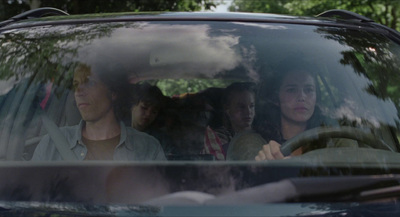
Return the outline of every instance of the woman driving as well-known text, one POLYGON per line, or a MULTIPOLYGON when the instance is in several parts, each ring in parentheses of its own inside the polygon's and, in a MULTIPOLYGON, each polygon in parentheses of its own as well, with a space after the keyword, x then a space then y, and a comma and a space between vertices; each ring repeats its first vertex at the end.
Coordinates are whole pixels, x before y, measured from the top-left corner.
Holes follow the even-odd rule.
MULTIPOLYGON (((276 86, 272 92, 272 106, 271 110, 276 110, 270 112, 275 113, 262 123, 258 129, 258 131, 268 143, 264 145, 255 158, 258 161, 264 160, 283 159, 284 157, 280 150, 281 144, 306 130, 321 125, 315 120, 320 120, 319 110, 316 108, 318 91, 317 80, 315 75, 304 67, 298 68, 289 68, 282 72, 275 81, 276 86)), ((304 148, 302 147, 292 152, 291 156, 295 156, 304 153, 304 148)))

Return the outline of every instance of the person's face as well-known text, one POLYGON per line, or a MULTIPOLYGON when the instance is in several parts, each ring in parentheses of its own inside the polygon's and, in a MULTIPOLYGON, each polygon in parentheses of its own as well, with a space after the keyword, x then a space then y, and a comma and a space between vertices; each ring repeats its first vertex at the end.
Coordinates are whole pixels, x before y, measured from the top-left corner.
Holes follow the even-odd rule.
POLYGON ((159 112, 159 109, 155 106, 151 105, 151 104, 141 101, 132 107, 132 127, 133 127, 139 130, 144 130, 152 124, 157 116, 159 112))
POLYGON ((310 119, 314 112, 316 101, 316 89, 315 82, 313 78, 309 73, 303 72, 293 72, 286 75, 279 90, 279 104, 281 112, 281 117, 286 120, 291 122, 302 123, 306 123, 310 119))
POLYGON ((113 94, 109 90, 104 83, 100 81, 100 80, 96 74, 86 70, 78 70, 74 73, 73 84, 75 92, 75 96, 76 104, 79 110, 83 120, 87 122, 95 122, 99 120, 108 115, 113 114, 112 101, 113 94))
POLYGON ((242 92, 237 92, 233 93, 230 97, 230 102, 226 110, 232 126, 235 131, 240 131, 244 130, 251 129, 251 125, 254 119, 255 113, 255 103, 254 94, 248 91, 244 91, 242 92))

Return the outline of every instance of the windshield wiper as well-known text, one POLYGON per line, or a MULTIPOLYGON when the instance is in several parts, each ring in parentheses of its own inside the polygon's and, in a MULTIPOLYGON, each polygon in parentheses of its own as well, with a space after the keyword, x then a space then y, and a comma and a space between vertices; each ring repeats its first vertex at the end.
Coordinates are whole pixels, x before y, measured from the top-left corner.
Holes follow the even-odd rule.
POLYGON ((382 176, 367 176, 343 177, 301 178, 297 178, 291 180, 296 188, 297 195, 288 201, 297 202, 316 202, 314 201, 323 202, 346 202, 350 201, 354 202, 373 201, 383 199, 392 199, 400 197, 400 176, 389 176, 386 175, 382 176))
POLYGON ((45 7, 43 8, 39 8, 30 10, 10 18, 7 20, 0 22, 0 28, 8 25, 9 24, 22 20, 24 20, 34 18, 38 18, 48 16, 68 15, 70 15, 69 14, 61 10, 54 8, 49 7, 45 7))
POLYGON ((361 192, 360 193, 358 199, 362 201, 365 200, 369 201, 371 200, 375 200, 391 198, 396 197, 397 199, 400 195, 400 185, 396 185, 396 186, 380 188, 378 189, 368 190, 361 192))
MULTIPOLYGON (((352 202, 374 201, 381 199, 391 199, 400 197, 400 176, 352 176, 330 177, 308 177, 288 179, 282 180, 278 182, 270 183, 242 190, 229 194, 218 196, 212 199, 204 201, 202 204, 212 204, 216 205, 227 204, 257 204, 289 202, 352 202)), ((161 203, 154 203, 150 205, 164 205, 161 203)), ((171 205, 171 200, 168 201, 171 205)))

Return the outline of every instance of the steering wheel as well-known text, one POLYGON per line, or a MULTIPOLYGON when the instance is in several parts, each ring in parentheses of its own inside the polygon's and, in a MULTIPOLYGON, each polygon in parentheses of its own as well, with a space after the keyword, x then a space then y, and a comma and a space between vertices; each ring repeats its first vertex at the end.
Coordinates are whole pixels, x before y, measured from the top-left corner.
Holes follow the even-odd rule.
POLYGON ((355 140, 365 144, 373 148, 389 150, 390 151, 395 152, 391 147, 382 140, 378 138, 371 134, 365 132, 359 129, 351 127, 318 127, 303 132, 296 136, 290 139, 281 145, 281 151, 284 156, 288 156, 295 150, 301 147, 305 144, 315 141, 323 139, 336 138, 343 138, 355 140))

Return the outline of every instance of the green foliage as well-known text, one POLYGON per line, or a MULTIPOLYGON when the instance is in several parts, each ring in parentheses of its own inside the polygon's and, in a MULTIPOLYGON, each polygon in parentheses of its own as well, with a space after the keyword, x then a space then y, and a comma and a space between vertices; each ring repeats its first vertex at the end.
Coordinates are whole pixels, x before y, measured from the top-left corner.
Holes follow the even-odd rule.
POLYGON ((302 16, 314 16, 331 9, 342 9, 352 11, 354 12, 370 18, 377 22, 395 29, 400 30, 400 1, 396 0, 317 0, 234 0, 230 7, 230 11, 256 12, 286 14, 302 16))
POLYGON ((168 96, 172 96, 177 95, 188 93, 195 93, 206 89, 212 87, 219 87, 223 88, 227 86, 232 82, 228 80, 205 79, 189 79, 191 80, 185 79, 165 79, 163 80, 159 80, 151 83, 154 85, 156 85, 160 88, 164 95, 168 96))
MULTIPOLYGON (((38 0, 40 3, 40 7, 54 7, 65 11, 70 14, 104 13, 111 12, 129 12, 152 11, 191 11, 210 10, 219 5, 212 0, 83 0, 38 0)), ((32 4, 32 0, 0 0, 0 20, 4 20, 30 9, 34 9, 32 4)))
POLYGON ((45 83, 51 81, 60 86, 70 88, 72 76, 72 70, 77 61, 76 57, 79 48, 89 43, 94 39, 108 36, 116 28, 122 24, 113 23, 115 24, 104 24, 103 26, 95 25, 86 25, 81 28, 73 28, 59 29, 64 32, 64 37, 58 37, 59 33, 46 31, 46 27, 39 28, 35 31, 27 31, 21 30, 19 33, 13 32, 6 33, 0 36, 0 59, 4 61, 0 65, 0 80, 12 80, 19 81, 27 77, 31 76, 39 82, 45 83), (63 61, 71 57, 72 61, 63 61), (38 39, 42 40, 38 44, 38 39), (70 43, 72 41, 77 43, 70 43))
POLYGON ((267 13, 271 13, 286 14, 290 12, 285 7, 286 4, 292 2, 289 0, 279 0, 275 1, 267 0, 234 0, 229 8, 230 11, 250 12, 267 13))

